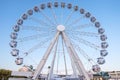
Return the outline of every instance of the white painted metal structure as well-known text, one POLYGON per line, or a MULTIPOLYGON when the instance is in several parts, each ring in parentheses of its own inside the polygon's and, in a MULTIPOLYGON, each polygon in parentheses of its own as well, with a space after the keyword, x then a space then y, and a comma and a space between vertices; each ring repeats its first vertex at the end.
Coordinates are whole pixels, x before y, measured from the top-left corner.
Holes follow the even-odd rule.
POLYGON ((22 72, 14 71, 10 74, 13 76, 20 76, 31 77, 32 76, 32 72, 22 72))
MULTIPOLYGON (((43 51, 43 56, 40 61, 41 62, 37 63, 37 67, 33 76, 33 80, 37 80, 42 73, 43 68, 44 68, 49 57, 52 54, 51 64, 47 65, 47 67, 50 66, 50 68, 47 74, 48 80, 50 80, 54 78, 53 76, 54 72, 55 62, 59 62, 59 52, 58 48, 61 47, 60 50, 62 51, 64 63, 65 75, 69 75, 66 57, 69 56, 71 65, 70 65, 72 69, 73 73, 72 77, 76 78, 83 77, 84 80, 90 80, 90 78, 86 69, 86 65, 82 63, 84 63, 84 59, 92 65, 92 69, 94 72, 98 72, 101 70, 99 65, 101 65, 105 63, 105 57, 108 53, 106 49, 108 47, 108 43, 106 42, 107 38, 108 37, 104 34, 105 30, 101 27, 101 25, 94 16, 91 15, 91 13, 86 11, 82 8, 79 9, 79 6, 71 4, 72 3, 59 2, 61 3, 57 2, 51 3, 53 2, 48 2, 47 4, 43 3, 39 5, 41 6, 36 6, 32 9, 29 9, 26 14, 25 12, 22 16, 17 22, 15 26, 13 27, 13 31, 10 36, 11 40, 9 44, 12 49, 11 54, 12 56, 17 57, 15 61, 16 64, 19 65, 26 64, 24 63, 27 56, 31 55, 33 57, 38 61, 38 60, 37 56, 40 55, 41 56, 43 51), (46 47, 46 49, 39 49, 42 47, 46 47), (99 56, 94 56, 99 54, 96 53, 101 53, 100 54, 99 56), (94 61, 97 57, 97 63, 94 61), (91 55, 90 55, 91 53, 95 53, 95 54, 91 55), (85 58, 83 59, 82 57, 81 59, 81 55, 85 58), (58 55, 58 61, 56 61, 57 59, 56 59, 58 55), (95 58, 94 59, 90 57, 92 56, 95 58), (38 48, 40 51, 37 52, 38 48), (18 37, 18 33, 19 31, 19 35, 18 37), (36 40, 37 38, 37 41, 33 41, 36 40), (90 56, 88 56, 89 53, 90 56), (97 29, 97 34, 96 32, 97 29), (58 44, 60 43, 61 45, 58 44), (92 51, 90 50, 93 49, 92 51), (32 54, 35 53, 34 55, 32 54), (67 53, 69 54, 64 54, 67 53)), ((31 58, 29 59, 34 62, 36 61, 31 58)), ((57 74, 58 72, 58 63, 57 65, 57 74)), ((30 60, 29 62, 30 66, 32 63, 30 65, 30 60)))
MULTIPOLYGON (((47 60, 48 56, 49 56, 51 51, 59 36, 61 35, 63 40, 64 40, 65 43, 69 54, 71 56, 71 60, 73 60, 73 62, 75 65, 74 66, 78 69, 79 73, 79 75, 82 75, 80 76, 84 75, 85 79, 83 80, 90 80, 90 79, 85 69, 84 68, 84 67, 78 56, 73 47, 72 44, 67 36, 64 31, 65 31, 65 27, 62 25, 58 25, 57 28, 58 31, 57 32, 51 43, 46 52, 39 64, 33 77, 34 80, 38 79, 38 78, 40 74, 38 74, 42 72, 41 71, 43 68, 47 60)), ((52 67, 49 74, 50 76, 49 75, 48 80, 51 80, 52 79, 51 75, 53 74, 53 70, 55 58, 56 57, 55 55, 52 63, 52 67)))

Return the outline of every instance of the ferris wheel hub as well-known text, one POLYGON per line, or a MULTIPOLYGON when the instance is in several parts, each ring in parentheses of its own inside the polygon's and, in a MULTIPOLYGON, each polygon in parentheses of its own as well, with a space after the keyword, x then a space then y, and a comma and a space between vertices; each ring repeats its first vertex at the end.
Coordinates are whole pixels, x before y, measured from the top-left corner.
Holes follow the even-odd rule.
POLYGON ((62 25, 58 25, 57 28, 58 31, 64 31, 65 29, 66 28, 62 25))

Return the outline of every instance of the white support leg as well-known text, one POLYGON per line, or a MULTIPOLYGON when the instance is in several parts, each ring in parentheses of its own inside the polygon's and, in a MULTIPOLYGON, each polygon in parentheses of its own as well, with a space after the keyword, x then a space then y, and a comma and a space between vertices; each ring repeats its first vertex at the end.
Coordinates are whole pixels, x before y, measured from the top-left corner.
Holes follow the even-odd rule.
POLYGON ((78 77, 77 74, 76 68, 76 64, 74 63, 76 63, 74 58, 71 52, 72 52, 70 49, 69 44, 67 44, 68 39, 67 41, 65 37, 64 39, 65 36, 62 35, 62 39, 63 39, 65 44, 70 57, 72 69, 73 69, 73 75, 74 77, 78 77))
POLYGON ((55 50, 52 62, 50 70, 48 77, 48 80, 51 80, 53 73, 54 66, 56 55, 57 51, 58 39, 57 40, 57 44, 56 42, 55 50))
POLYGON ((65 67, 65 75, 68 75, 66 62, 65 50, 64 49, 63 39, 62 38, 62 42, 63 52, 64 59, 65 67))
POLYGON ((73 75, 75 78, 78 77, 75 64, 73 58, 71 56, 71 64, 73 71, 73 75))
POLYGON ((74 62, 78 70, 80 75, 82 74, 83 76, 84 74, 85 80, 90 80, 90 79, 82 63, 77 54, 72 45, 70 41, 64 32, 62 30, 62 35, 65 42, 66 46, 68 49, 69 54, 73 57, 74 62))
POLYGON ((65 53, 63 52, 64 57, 65 69, 65 75, 68 75, 67 69, 66 60, 65 53))
POLYGON ((37 67, 37 68, 34 74, 33 79, 34 80, 36 80, 39 76, 41 72, 41 71, 43 68, 50 53, 58 37, 60 33, 59 31, 58 31, 53 39, 50 44, 45 54, 37 67))

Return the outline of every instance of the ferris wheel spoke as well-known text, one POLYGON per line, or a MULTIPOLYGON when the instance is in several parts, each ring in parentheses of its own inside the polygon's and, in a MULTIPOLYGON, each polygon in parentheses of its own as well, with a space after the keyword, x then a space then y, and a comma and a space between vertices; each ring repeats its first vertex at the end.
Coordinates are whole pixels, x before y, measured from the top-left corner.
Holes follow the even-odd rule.
POLYGON ((101 47, 93 43, 88 41, 81 38, 76 37, 72 35, 71 38, 78 41, 80 43, 86 44, 85 45, 95 49, 98 50, 100 50, 101 47))
POLYGON ((54 22, 53 23, 50 17, 49 17, 41 11, 40 12, 45 18, 45 19, 51 23, 51 25, 57 26, 54 22))
POLYGON ((46 32, 46 30, 52 31, 51 32, 55 30, 55 28, 53 27, 47 27, 35 26, 27 26, 21 25, 21 30, 29 30, 42 32, 46 32))
POLYGON ((24 56, 26 56, 34 51, 38 49, 44 45, 46 45, 44 44, 50 40, 50 38, 47 38, 45 39, 36 45, 31 48, 26 52, 24 52, 28 54, 26 55, 24 56))
POLYGON ((59 22, 63 23, 63 12, 64 14, 63 9, 61 9, 60 18, 61 21, 59 22))
POLYGON ((43 26, 54 26, 52 25, 51 25, 44 21, 36 18, 34 17, 30 17, 29 19, 33 21, 38 23, 43 26))
POLYGON ((55 21, 56 25, 58 25, 57 19, 57 15, 56 15, 54 10, 53 9, 52 7, 51 10, 51 11, 55 21))
POLYGON ((76 51, 77 49, 78 51, 81 55, 83 55, 84 58, 88 60, 91 64, 96 64, 96 62, 89 56, 88 55, 84 50, 79 47, 79 45, 78 45, 73 42, 72 41, 74 48, 75 46, 76 51))
POLYGON ((79 34, 84 36, 93 37, 99 37, 99 34, 98 33, 88 32, 80 32, 79 34))
MULTIPOLYGON (((38 65, 37 61, 33 58, 33 57, 29 56, 26 57, 30 57, 29 58, 33 63, 34 61, 34 65, 38 65)), ((22 57, 25 58, 26 56, 22 57)))
POLYGON ((94 27, 94 25, 90 23, 86 23, 86 24, 73 25, 71 25, 68 27, 66 27, 67 30, 65 31, 72 32, 70 31, 75 31, 78 30, 76 31, 83 29, 91 27, 94 27), (73 30, 73 28, 74 28, 74 29, 73 30))
POLYGON ((69 31, 66 33, 79 36, 83 36, 94 37, 99 37, 99 34, 97 33, 90 32, 78 31, 70 31, 69 33, 69 31))
POLYGON ((90 23, 86 24, 75 26, 79 28, 77 29, 82 29, 90 27, 93 27, 94 25, 90 23))
POLYGON ((65 20, 64 26, 65 25, 66 25, 72 16, 74 12, 75 11, 71 11, 68 15, 66 19, 65 20))
POLYGON ((43 34, 38 34, 34 35, 21 38, 18 39, 18 42, 21 42, 33 40, 40 39, 40 37, 43 37, 41 36, 45 37, 43 36, 48 37, 49 37, 49 34, 48 33, 41 33, 43 34), (44 36, 42 35, 44 34, 44 36))
POLYGON ((81 16, 83 17, 80 17, 76 19, 66 26, 72 26, 78 23, 81 19, 85 18, 85 16, 81 16))

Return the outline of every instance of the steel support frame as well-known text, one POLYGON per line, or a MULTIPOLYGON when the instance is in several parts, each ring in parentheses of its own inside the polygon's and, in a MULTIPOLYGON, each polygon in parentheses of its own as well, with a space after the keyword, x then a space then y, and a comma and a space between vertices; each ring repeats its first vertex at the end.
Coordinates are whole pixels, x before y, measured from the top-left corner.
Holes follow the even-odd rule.
POLYGON ((85 78, 85 80, 90 80, 90 77, 89 77, 87 72, 86 71, 79 57, 73 47, 72 44, 65 33, 66 32, 62 32, 63 39, 66 45, 66 47, 68 51, 69 55, 71 55, 73 59, 74 63, 76 66, 79 72, 79 76, 80 75, 82 74, 85 78))
POLYGON ((41 62, 40 60, 38 67, 37 65, 37 69, 36 69, 32 79, 35 80, 38 78, 47 60, 49 55, 50 55, 50 53, 55 43, 59 36, 60 32, 61 31, 58 31, 53 39, 50 44, 43 57, 42 58, 41 62))
POLYGON ((35 80, 37 80, 46 62, 51 52, 51 51, 55 44, 60 34, 62 36, 63 40, 64 41, 69 54, 71 59, 74 60, 72 62, 74 63, 79 73, 79 75, 83 75, 85 77, 84 80, 90 80, 90 76, 89 78, 88 74, 85 69, 79 57, 74 49, 72 44, 71 43, 69 39, 65 33, 64 31, 57 31, 56 35, 55 36, 51 42, 47 50, 42 59, 37 67, 37 68, 34 74, 32 79, 35 80))

